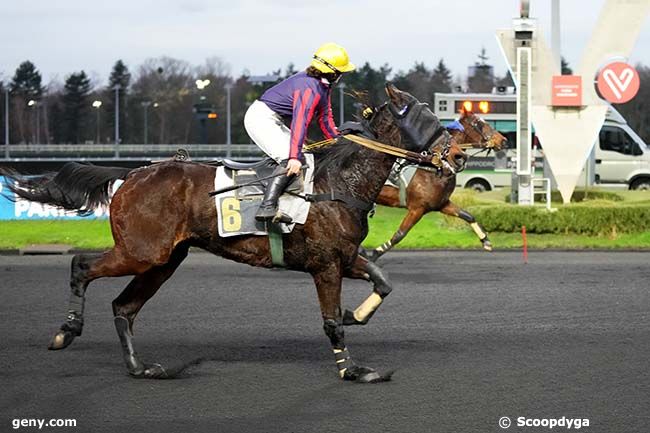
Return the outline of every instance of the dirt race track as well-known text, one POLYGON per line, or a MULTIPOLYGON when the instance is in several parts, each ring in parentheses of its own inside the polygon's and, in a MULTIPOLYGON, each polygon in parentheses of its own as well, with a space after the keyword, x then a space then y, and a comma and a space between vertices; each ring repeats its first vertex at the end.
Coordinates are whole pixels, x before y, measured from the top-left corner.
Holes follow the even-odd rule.
MULTIPOLYGON (((323 332, 314 285, 306 274, 252 268, 195 252, 142 311, 135 326, 136 350, 147 360, 169 366, 193 362, 197 364, 175 380, 137 380, 127 377, 113 325, 110 303, 129 279, 98 280, 89 287, 84 334, 65 351, 47 352, 47 343, 66 315, 70 256, 0 256, 1 316, 3 335, 0 345, 0 431, 38 431, 36 427, 13 430, 12 420, 27 418, 76 419, 76 428, 44 428, 40 431, 111 432, 464 432, 520 432, 567 431, 566 427, 517 427, 517 419, 581 418, 590 420, 580 431, 614 433, 650 432, 650 253, 531 252, 529 265, 523 265, 520 253, 500 252, 395 252, 380 260, 396 288, 367 327, 346 328, 346 342, 357 363, 383 370, 396 369, 392 382, 368 386, 339 382, 328 341, 323 332), (498 419, 510 416, 513 426, 502 431, 498 419)), ((344 306, 354 307, 370 293, 367 283, 347 281, 344 286, 344 306)))

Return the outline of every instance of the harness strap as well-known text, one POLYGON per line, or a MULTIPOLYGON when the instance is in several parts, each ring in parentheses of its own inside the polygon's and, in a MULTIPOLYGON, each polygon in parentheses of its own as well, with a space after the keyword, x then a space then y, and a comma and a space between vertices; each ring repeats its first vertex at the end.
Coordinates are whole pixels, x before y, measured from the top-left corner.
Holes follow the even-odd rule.
POLYGON ((349 134, 347 134, 342 137, 367 148, 384 153, 403 158, 411 162, 418 164, 431 164, 435 166, 441 166, 440 156, 436 155, 425 155, 385 144, 365 137, 349 134))
MULTIPOLYGON (((402 158, 417 164, 430 164, 439 168, 442 164, 440 155, 427 155, 414 152, 388 145, 364 136, 349 134, 339 136, 348 140, 370 149, 402 158)), ((310 151, 336 142, 337 138, 333 138, 303 146, 305 151, 310 151)))
POLYGON ((284 261, 283 248, 283 240, 282 235, 283 234, 271 227, 269 227, 268 232, 272 264, 277 267, 285 267, 286 265, 284 261))
POLYGON ((365 211, 370 211, 373 207, 373 203, 366 202, 355 198, 351 196, 347 195, 334 191, 330 191, 329 193, 315 194, 305 194, 305 200, 309 202, 336 201, 340 201, 352 207, 365 211))
POLYGON ((462 149, 469 149, 473 148, 475 149, 480 148, 484 148, 485 146, 480 142, 469 142, 471 143, 466 143, 458 144, 458 146, 462 149))

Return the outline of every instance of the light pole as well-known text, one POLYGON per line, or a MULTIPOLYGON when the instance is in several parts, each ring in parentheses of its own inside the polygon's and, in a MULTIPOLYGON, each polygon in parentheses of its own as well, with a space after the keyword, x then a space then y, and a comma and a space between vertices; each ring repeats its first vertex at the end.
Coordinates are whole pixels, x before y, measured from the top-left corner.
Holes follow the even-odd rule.
POLYGON ((231 158, 231 90, 234 86, 230 83, 226 83, 225 87, 227 95, 226 128, 226 134, 227 154, 227 158, 231 158))
POLYGON ((119 136, 119 91, 121 88, 121 84, 116 84, 113 88, 115 91, 115 134, 114 157, 119 159, 119 145, 120 141, 119 136))
POLYGON ((10 156, 9 145, 9 90, 8 86, 5 90, 5 159, 9 159, 10 156))
POLYGON ((39 132, 39 127, 38 104, 36 100, 32 99, 30 99, 27 104, 30 107, 32 107, 34 118, 35 125, 35 129, 33 137, 34 143, 34 144, 38 144, 38 141, 40 141, 39 132))
MULTIPOLYGON (((204 95, 199 95, 199 102, 194 106, 198 108, 197 114, 199 119, 200 133, 200 139, 203 144, 207 144, 207 134, 206 117, 203 112, 199 112, 202 107, 206 98, 204 95)), ((204 90, 210 83, 210 79, 197 79, 195 82, 198 91, 204 90)))
POLYGON ((96 109, 97 114, 96 119, 96 141, 99 145, 100 141, 100 108, 102 104, 102 101, 96 100, 92 102, 92 107, 96 109))
POLYGON ((144 101, 140 103, 143 108, 144 112, 144 145, 148 144, 148 108, 151 104, 151 101, 144 101))
POLYGON ((340 120, 339 125, 343 124, 344 122, 344 95, 345 83, 342 82, 338 84, 338 86, 340 90, 340 99, 339 103, 340 107, 340 120))

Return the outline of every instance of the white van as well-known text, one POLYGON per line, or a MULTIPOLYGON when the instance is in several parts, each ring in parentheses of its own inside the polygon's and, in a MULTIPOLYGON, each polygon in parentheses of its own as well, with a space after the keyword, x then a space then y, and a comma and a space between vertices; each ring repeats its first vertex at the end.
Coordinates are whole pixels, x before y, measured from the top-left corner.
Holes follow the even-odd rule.
POLYGON ((595 184, 626 184, 629 189, 650 189, 650 150, 646 144, 629 126, 623 117, 615 109, 609 108, 606 120, 600 132, 599 141, 595 147, 595 184))
MULTIPOLYGON (((484 119, 508 138, 508 149, 488 156, 483 153, 469 158, 466 170, 457 175, 457 186, 483 191, 500 187, 511 186, 514 167, 516 141, 516 115, 515 110, 516 94, 508 93, 465 94, 461 93, 434 93, 434 112, 445 123, 454 120, 462 104, 469 102, 475 107, 485 107, 480 114, 484 119)), ((595 147, 595 155, 594 176, 596 184, 607 185, 616 185, 633 189, 650 189, 650 150, 646 144, 629 126, 623 117, 615 109, 610 107, 595 147)), ((535 177, 543 177, 543 160, 541 151, 535 151, 535 177)), ((585 185, 585 169, 581 176, 577 185, 585 185)), ((475 150, 468 150, 469 155, 475 154, 475 150)))

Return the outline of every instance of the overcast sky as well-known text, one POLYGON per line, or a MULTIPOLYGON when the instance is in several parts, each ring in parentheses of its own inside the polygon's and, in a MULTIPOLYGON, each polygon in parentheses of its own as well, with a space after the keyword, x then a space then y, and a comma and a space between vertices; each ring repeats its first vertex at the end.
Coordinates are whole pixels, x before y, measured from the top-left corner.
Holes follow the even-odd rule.
MULTIPOLYGON (((519 0, 444 1, 440 0, 178 0, 29 0, 0 0, 0 76, 11 77, 19 63, 27 59, 35 63, 47 82, 54 78, 61 80, 71 72, 82 70, 104 83, 116 59, 123 59, 133 72, 146 58, 166 55, 185 60, 197 66, 210 56, 217 56, 230 65, 231 74, 238 76, 246 69, 253 75, 264 74, 293 62, 299 69, 307 64, 315 48, 324 42, 333 41, 346 47, 354 63, 361 64, 367 61, 375 67, 387 62, 395 70, 408 70, 416 60, 433 67, 442 57, 455 74, 466 75, 467 67, 475 62, 482 45, 499 75, 507 70, 494 38, 494 29, 508 27, 518 11, 519 0)), ((584 46, 590 35, 604 0, 561 0, 563 53, 572 66, 577 66, 584 46)), ((650 65, 650 22, 646 21, 630 60, 650 65)), ((538 18, 541 27, 550 34, 550 0, 531 0, 531 16, 538 18)))

